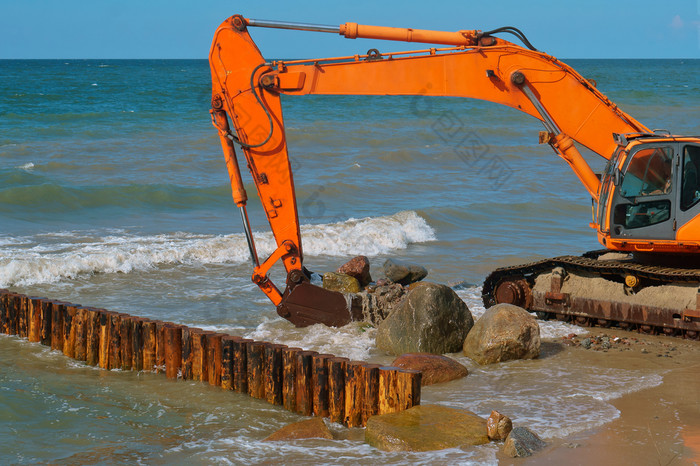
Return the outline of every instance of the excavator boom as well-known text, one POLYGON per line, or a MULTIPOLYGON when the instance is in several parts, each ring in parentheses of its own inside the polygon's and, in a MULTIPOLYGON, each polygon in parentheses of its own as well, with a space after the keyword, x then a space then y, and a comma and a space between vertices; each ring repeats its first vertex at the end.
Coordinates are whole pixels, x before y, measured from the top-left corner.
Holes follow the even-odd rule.
MULTIPOLYGON (((541 120, 545 128, 540 134, 540 142, 549 144, 570 166, 595 202, 608 200, 609 185, 605 187, 578 150, 577 143, 606 159, 617 157, 612 164, 620 170, 624 170, 619 139, 612 135, 651 134, 649 129, 626 113, 595 88, 597 83, 586 79, 565 63, 534 48, 517 28, 505 27, 493 31, 465 30, 450 32, 361 25, 354 23, 332 26, 249 19, 236 15, 223 22, 216 31, 209 56, 212 78, 212 119, 219 132, 231 180, 234 200, 240 209, 255 266, 253 280, 277 307, 278 313, 300 326, 318 322, 340 326, 356 317, 351 301, 340 294, 311 285, 304 267, 296 200, 280 99, 280 95, 387 95, 450 96, 480 99, 512 107, 541 120), (372 48, 367 54, 326 58, 266 61, 248 32, 253 26, 340 34, 348 39, 365 38, 431 44, 430 48, 383 54, 372 48), (236 159, 235 144, 241 147, 277 244, 277 249, 262 263, 257 257, 245 208, 247 198, 236 159), (283 292, 270 281, 267 271, 280 260, 288 273, 286 287, 283 292), (495 37, 499 33, 511 33, 522 40, 526 47, 495 37)), ((611 232, 595 222, 604 242, 611 232)))

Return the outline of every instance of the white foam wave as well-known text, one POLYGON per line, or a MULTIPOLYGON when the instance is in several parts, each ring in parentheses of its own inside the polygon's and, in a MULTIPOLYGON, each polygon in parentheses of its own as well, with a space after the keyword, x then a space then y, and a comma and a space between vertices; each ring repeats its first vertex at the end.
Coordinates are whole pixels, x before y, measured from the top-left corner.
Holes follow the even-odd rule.
POLYGON ((34 169, 35 165, 35 164, 31 162, 27 162, 29 163, 26 163, 17 167, 16 168, 27 171, 30 171, 34 169))
MULTIPOLYGON (((9 238, 0 242, 0 286, 24 286, 42 283, 51 283, 97 273, 126 273, 172 264, 200 264, 245 263, 250 255, 243 234, 220 235, 199 235, 187 233, 152 235, 136 235, 121 231, 110 231, 105 237, 94 231, 44 234, 28 238, 9 238)), ((407 211, 384 217, 353 219, 331 224, 305 225, 301 228, 305 254, 310 255, 326 255, 337 256, 361 254, 370 256, 408 247, 411 243, 435 240, 434 230, 415 212, 407 211)), ((275 244, 271 233, 256 233, 254 236, 261 258, 273 253, 275 244)))
POLYGON ((346 357, 352 360, 366 360, 370 358, 370 352, 375 345, 376 332, 375 328, 359 322, 355 322, 340 328, 333 328, 318 324, 302 329, 290 329, 287 322, 280 319, 267 320, 260 324, 254 331, 247 333, 244 337, 262 341, 272 341, 292 347, 298 347, 308 350, 331 354, 340 357, 346 357))

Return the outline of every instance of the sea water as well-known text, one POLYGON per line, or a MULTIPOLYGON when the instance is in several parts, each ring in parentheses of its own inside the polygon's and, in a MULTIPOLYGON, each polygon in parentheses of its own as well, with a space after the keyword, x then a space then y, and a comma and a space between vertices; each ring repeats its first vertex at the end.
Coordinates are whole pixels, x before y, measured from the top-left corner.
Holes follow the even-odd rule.
MULTIPOLYGON (((375 348, 375 329, 353 324, 337 330, 320 326, 298 329, 277 316, 272 305, 250 280, 251 268, 246 242, 231 195, 218 137, 209 118, 210 78, 206 60, 0 60, 0 288, 42 296, 385 364, 392 359, 375 348)), ((316 272, 331 271, 356 254, 368 255, 375 278, 387 257, 422 264, 429 270, 429 280, 452 285, 477 318, 483 311, 479 283, 496 267, 599 248, 591 229, 591 199, 568 167, 549 147, 536 145, 540 122, 512 109, 481 101, 452 98, 309 96, 283 98, 287 134, 295 180, 306 266, 316 272), (466 150, 476 157, 459 157, 466 150)), ((428 453, 382 453, 362 443, 362 430, 333 426, 339 439, 270 444, 261 440, 300 416, 262 402, 193 382, 172 382, 157 374, 97 370, 36 344, 5 336, 0 337, 0 461, 4 463, 64 462, 222 463, 443 463, 495 462, 496 445, 428 453)), ((471 369, 468 378, 423 389, 422 401, 471 410, 484 417, 496 408, 549 439, 601 425, 618 415, 610 401, 623 394, 661 383, 663 374, 637 368, 629 370, 581 367, 571 355, 545 344, 541 359, 480 367, 458 354, 452 355, 471 369)), ((624 110, 650 128, 667 129, 677 134, 700 134, 700 60, 573 60, 568 62, 624 110)), ((257 199, 248 206, 261 258, 275 247, 257 199)), ((542 336, 554 338, 586 330, 556 322, 541 322, 542 336)), ((587 154, 595 170, 602 170, 604 159, 587 154)), ((281 287, 284 274, 276 268, 271 276, 281 287)), ((243 174, 249 194, 256 192, 249 176, 243 174)))

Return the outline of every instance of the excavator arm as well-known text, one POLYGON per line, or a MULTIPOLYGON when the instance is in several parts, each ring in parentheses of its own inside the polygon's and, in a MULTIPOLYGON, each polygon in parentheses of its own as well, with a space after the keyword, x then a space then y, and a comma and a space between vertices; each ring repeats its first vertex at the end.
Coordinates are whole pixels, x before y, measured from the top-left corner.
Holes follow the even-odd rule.
POLYGON ((525 38, 526 48, 493 36, 499 30, 486 32, 471 30, 449 32, 369 26, 347 23, 336 27, 254 20, 235 15, 223 22, 216 31, 209 56, 212 78, 212 120, 219 132, 231 181, 234 201, 240 209, 254 265, 253 280, 277 307, 278 313, 299 326, 320 323, 337 326, 346 324, 355 317, 351 303, 341 294, 311 285, 304 267, 297 207, 280 100, 280 95, 335 94, 453 96, 481 99, 509 106, 540 119, 546 128, 540 135, 540 142, 546 142, 567 162, 593 198, 598 199, 600 181, 574 145, 575 141, 609 160, 617 146, 611 134, 645 133, 650 131, 620 109, 595 88, 595 83, 584 78, 570 67, 553 57, 535 50, 525 38), (249 34, 249 28, 254 26, 336 33, 349 38, 367 38, 446 45, 442 47, 383 55, 373 49, 366 55, 290 61, 266 61, 249 34), (263 262, 258 259, 245 206, 247 201, 235 150, 236 144, 241 147, 276 241, 277 249, 263 262), (269 280, 268 271, 277 260, 282 262, 288 275, 285 291, 281 291, 269 280))

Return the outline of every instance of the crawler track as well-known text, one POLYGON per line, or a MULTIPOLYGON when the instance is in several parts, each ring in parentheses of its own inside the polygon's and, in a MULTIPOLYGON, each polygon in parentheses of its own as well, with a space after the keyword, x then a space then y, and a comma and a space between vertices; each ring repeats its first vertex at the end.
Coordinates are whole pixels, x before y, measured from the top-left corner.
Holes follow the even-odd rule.
POLYGON ((532 292, 536 276, 551 272, 556 268, 563 268, 566 272, 591 277, 598 277, 624 284, 626 277, 632 276, 637 282, 637 289, 649 286, 692 284, 700 284, 700 269, 664 267, 637 263, 630 260, 597 260, 607 250, 589 252, 581 256, 562 256, 520 265, 496 269, 484 281, 481 298, 487 308, 501 302, 515 304, 537 313, 538 317, 545 319, 552 318, 581 325, 618 326, 622 328, 653 334, 659 333, 698 340, 700 336, 700 309, 686 309, 674 308, 672 304, 667 308, 662 308, 601 299, 584 298, 560 293, 556 283, 549 293, 532 292))

